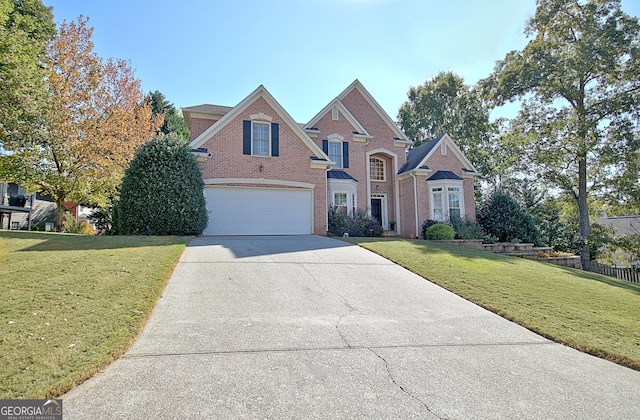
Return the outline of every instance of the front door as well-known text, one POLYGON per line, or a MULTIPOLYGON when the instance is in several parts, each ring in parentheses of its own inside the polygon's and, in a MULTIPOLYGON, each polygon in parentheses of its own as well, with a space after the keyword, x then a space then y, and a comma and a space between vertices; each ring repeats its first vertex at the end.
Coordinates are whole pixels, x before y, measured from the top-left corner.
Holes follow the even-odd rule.
POLYGON ((378 223, 382 226, 383 226, 382 210, 382 198, 372 198, 371 201, 371 215, 373 219, 377 220, 378 223))

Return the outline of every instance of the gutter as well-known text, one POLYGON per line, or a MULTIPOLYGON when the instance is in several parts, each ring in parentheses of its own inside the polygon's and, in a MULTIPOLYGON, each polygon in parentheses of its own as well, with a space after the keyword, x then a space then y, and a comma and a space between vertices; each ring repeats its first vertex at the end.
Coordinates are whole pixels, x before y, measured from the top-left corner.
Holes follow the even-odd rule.
POLYGON ((415 226, 416 238, 419 238, 418 231, 418 207, 417 186, 417 179, 413 171, 410 174, 413 179, 414 199, 414 208, 415 222, 415 226))

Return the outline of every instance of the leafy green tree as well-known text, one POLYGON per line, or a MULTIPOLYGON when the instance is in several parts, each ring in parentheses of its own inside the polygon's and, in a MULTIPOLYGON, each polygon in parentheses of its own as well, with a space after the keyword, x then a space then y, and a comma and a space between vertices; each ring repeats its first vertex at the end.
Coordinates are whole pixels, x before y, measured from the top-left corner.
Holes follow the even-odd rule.
POLYGON ((22 144, 32 141, 41 133, 41 118, 47 103, 44 68, 46 60, 46 45, 56 32, 50 7, 45 7, 40 0, 0 0, 0 151, 5 145, 9 147, 17 143, 22 144))
POLYGON ((619 0, 537 0, 536 14, 528 23, 525 33, 533 38, 522 51, 512 51, 502 60, 498 62, 492 75, 479 83, 497 105, 516 99, 522 100, 521 110, 512 128, 515 132, 513 136, 526 151, 530 171, 539 174, 545 184, 559 189, 574 199, 578 204, 581 242, 580 253, 583 267, 590 261, 588 241, 590 230, 588 198, 590 194, 606 193, 609 188, 638 183, 637 165, 629 164, 637 161, 639 149, 636 135, 637 113, 640 109, 640 27, 637 19, 622 12, 619 0))
POLYGON ((167 135, 159 134, 140 148, 125 173, 122 183, 119 201, 116 205, 114 216, 117 231, 121 234, 171 235, 200 235, 207 225, 208 218, 203 191, 204 184, 196 161, 184 141, 172 132, 167 135))
POLYGON ((160 115, 164 116, 164 122, 159 131, 165 134, 174 133, 179 137, 188 142, 190 138, 190 134, 183 117, 178 112, 173 104, 166 99, 163 93, 157 90, 149 93, 150 102, 151 102, 154 115, 160 115))
POLYGON ((34 191, 41 191, 50 196, 56 204, 56 227, 62 230, 66 202, 72 201, 100 206, 108 205, 137 147, 152 137, 161 123, 161 117, 152 118, 150 106, 144 102, 144 95, 129 63, 124 60, 104 60, 93 51, 92 28, 87 26, 88 19, 80 17, 77 22, 64 22, 48 45, 44 77, 47 94, 38 122, 38 135, 24 141, 19 138, 5 141, 3 147, 11 153, 0 157, 0 179, 20 184, 34 191))
POLYGON ((532 217, 529 213, 522 209, 515 199, 509 195, 501 191, 495 191, 486 202, 481 205, 477 213, 476 218, 484 231, 489 235, 497 238, 501 242, 510 242, 514 240, 533 243, 539 245, 539 233, 532 217))
POLYGON ((474 165, 484 174, 493 173, 493 166, 491 148, 491 140, 496 131, 496 126, 489 121, 489 109, 478 92, 465 84, 463 78, 451 72, 442 72, 420 86, 409 88, 408 99, 401 107, 398 116, 400 126, 410 139, 414 141, 417 146, 445 133, 449 134, 474 165))

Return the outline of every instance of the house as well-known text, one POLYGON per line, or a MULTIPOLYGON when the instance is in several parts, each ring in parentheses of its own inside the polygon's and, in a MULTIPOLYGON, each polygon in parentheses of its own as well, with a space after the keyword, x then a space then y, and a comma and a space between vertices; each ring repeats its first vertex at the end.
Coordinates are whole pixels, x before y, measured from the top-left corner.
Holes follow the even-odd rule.
POLYGON ((305 124, 298 124, 264 87, 260 86, 236 106, 201 105, 183 108, 183 114, 192 136, 191 147, 198 160, 205 185, 204 192, 209 212, 209 223, 203 234, 238 235, 261 234, 327 234, 327 208, 334 206, 346 214, 358 208, 365 209, 387 230, 394 228, 403 237, 417 237, 423 221, 427 219, 446 220, 451 215, 475 217, 473 178, 479 174, 447 134, 411 150, 412 143, 357 79, 305 124))
POLYGON ((14 230, 23 229, 29 229, 30 226, 37 226, 43 229, 47 224, 55 222, 55 205, 50 198, 39 193, 28 194, 22 186, 14 183, 0 183, 0 229, 10 229, 14 230))

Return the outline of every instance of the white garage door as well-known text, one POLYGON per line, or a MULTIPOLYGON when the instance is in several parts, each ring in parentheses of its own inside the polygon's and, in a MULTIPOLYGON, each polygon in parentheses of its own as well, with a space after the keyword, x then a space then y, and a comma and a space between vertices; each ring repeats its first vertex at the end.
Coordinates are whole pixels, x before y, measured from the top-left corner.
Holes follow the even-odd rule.
POLYGON ((207 208, 209 212, 209 223, 203 234, 208 235, 239 235, 306 234, 312 233, 312 191, 296 189, 258 188, 226 187, 208 187, 204 190, 207 203, 207 208))

